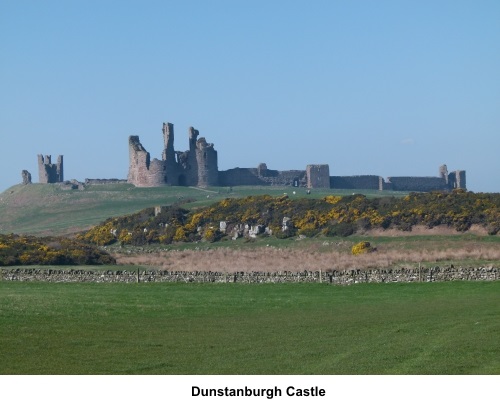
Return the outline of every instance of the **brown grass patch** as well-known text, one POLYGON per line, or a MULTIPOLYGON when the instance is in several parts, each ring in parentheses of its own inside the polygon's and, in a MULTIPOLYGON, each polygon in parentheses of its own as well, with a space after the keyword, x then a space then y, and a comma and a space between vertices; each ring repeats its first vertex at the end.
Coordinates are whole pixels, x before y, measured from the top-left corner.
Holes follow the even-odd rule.
POLYGON ((265 272, 284 271, 304 271, 357 269, 370 268, 387 268, 397 266, 411 266, 423 262, 452 262, 460 266, 460 262, 475 260, 485 263, 500 262, 500 249, 496 246, 471 243, 455 247, 441 248, 434 243, 423 244, 417 249, 410 249, 387 245, 383 245, 375 252, 354 257, 348 250, 350 245, 342 242, 332 243, 310 245, 306 247, 288 248, 262 247, 250 249, 241 249, 221 248, 201 251, 193 250, 171 251, 163 251, 152 253, 128 254, 118 253, 114 255, 118 264, 144 265, 163 270, 194 271, 244 272, 259 271, 265 272))
MULTIPOLYGON (((444 225, 440 225, 432 228, 422 225, 417 225, 413 227, 411 232, 394 229, 386 229, 378 228, 369 230, 364 232, 364 235, 371 236, 400 236, 417 235, 421 236, 430 235, 462 235, 465 233, 455 230, 454 228, 444 225)), ((488 235, 487 230, 485 227, 477 225, 472 225, 470 229, 466 233, 481 236, 488 235)))

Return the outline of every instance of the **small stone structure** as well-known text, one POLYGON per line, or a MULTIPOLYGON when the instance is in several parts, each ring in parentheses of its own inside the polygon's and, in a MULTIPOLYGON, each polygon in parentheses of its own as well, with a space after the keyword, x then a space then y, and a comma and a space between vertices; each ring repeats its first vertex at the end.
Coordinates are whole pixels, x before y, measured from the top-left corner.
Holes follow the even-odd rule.
POLYGON ((63 168, 63 156, 59 154, 56 165, 51 162, 51 155, 47 155, 44 157, 41 153, 38 157, 39 183, 56 183, 64 181, 63 168))
POLYGON ((85 184, 77 180, 73 179, 69 181, 64 181, 60 183, 60 189, 63 190, 85 190, 85 184))
POLYGON ((137 135, 129 136, 129 163, 128 182, 140 187, 151 187, 168 185, 205 187, 210 186, 230 187, 235 186, 262 186, 266 185, 316 188, 415 191, 425 192, 437 190, 446 191, 458 188, 466 189, 466 171, 456 171, 449 173, 446 165, 439 166, 439 177, 388 177, 386 181, 381 176, 373 175, 347 176, 330 176, 329 164, 310 164, 303 170, 293 170, 281 171, 269 169, 266 163, 261 163, 255 168, 236 168, 223 171, 218 171, 218 156, 213 144, 206 142, 205 138, 198 138, 199 131, 190 126, 188 133, 189 139, 189 150, 182 152, 174 150, 174 128, 172 123, 163 123, 164 147, 161 160, 153 159, 141 143, 137 135))
POLYGON ((26 170, 22 170, 22 174, 21 172, 22 178, 22 183, 23 185, 27 185, 32 183, 31 173, 30 172, 26 170))
POLYGON ((129 182, 125 179, 118 179, 114 178, 108 179, 93 179, 85 178, 84 184, 87 185, 98 185, 119 184, 124 184, 129 182))

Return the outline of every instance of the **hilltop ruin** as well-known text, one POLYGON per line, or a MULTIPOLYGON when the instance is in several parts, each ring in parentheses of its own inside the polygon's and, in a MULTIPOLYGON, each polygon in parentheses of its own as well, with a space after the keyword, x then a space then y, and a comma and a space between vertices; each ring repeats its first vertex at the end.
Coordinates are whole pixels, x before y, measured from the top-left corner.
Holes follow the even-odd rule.
POLYGON ((385 181, 383 177, 375 175, 347 176, 330 176, 329 164, 308 164, 305 170, 295 170, 281 171, 268 169, 266 163, 261 163, 255 168, 236 168, 223 171, 218 171, 218 156, 213 144, 209 143, 202 137, 198 139, 199 131, 190 126, 188 133, 189 137, 189 150, 182 152, 174 150, 174 128, 172 123, 163 123, 163 131, 164 147, 161 160, 150 158, 150 154, 142 145, 137 135, 129 136, 129 163, 128 182, 138 187, 151 187, 168 185, 177 186, 196 186, 200 187, 215 186, 225 187, 246 185, 253 186, 275 185, 314 188, 390 190, 399 191, 417 191, 426 192, 436 190, 466 189, 466 173, 462 170, 449 172, 446 165, 439 166, 439 177, 388 177, 385 181))
POLYGON ((42 154, 38 154, 38 160, 39 182, 42 183, 56 183, 64 181, 63 168, 63 156, 59 154, 56 165, 51 162, 51 155, 46 155, 45 158, 42 154))

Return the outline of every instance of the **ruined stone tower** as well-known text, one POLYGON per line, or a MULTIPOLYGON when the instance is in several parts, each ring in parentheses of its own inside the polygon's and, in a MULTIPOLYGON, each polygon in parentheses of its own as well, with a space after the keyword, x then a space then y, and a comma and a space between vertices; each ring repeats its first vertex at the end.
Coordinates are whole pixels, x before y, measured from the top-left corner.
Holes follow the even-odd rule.
POLYGON ((190 126, 189 131, 189 150, 182 152, 174 150, 174 126, 170 123, 163 123, 163 129, 164 147, 161 160, 155 159, 151 160, 150 155, 140 142, 138 136, 129 136, 129 165, 128 182, 140 187, 146 187, 168 185, 178 185, 208 187, 218 185, 218 172, 217 153, 212 144, 207 143, 205 138, 197 139, 200 132, 190 126))
POLYGON ((63 170, 63 156, 59 154, 56 165, 51 162, 51 155, 47 155, 44 157, 41 153, 38 157, 39 183, 55 183, 64 181, 63 170))
POLYGON ((448 177, 449 181, 449 188, 452 189, 462 189, 466 190, 466 172, 463 170, 456 170, 458 171, 451 172, 448 177))
POLYGON ((448 178, 449 176, 447 166, 448 165, 444 164, 443 165, 439 167, 439 177, 445 180, 445 182, 447 185, 449 180, 448 178))
POLYGON ((196 158, 198 169, 198 185, 204 187, 218 184, 218 177, 217 154, 214 148, 214 145, 206 142, 205 138, 202 137, 196 141, 196 158))
POLYGON ((26 170, 22 170, 21 174, 22 178, 22 183, 23 185, 27 185, 32 183, 31 173, 30 172, 26 170))
POLYGON ((316 165, 307 165, 306 169, 307 179, 307 188, 330 188, 330 182, 329 165, 325 164, 320 164, 316 165))
MULTIPOLYGON (((156 159, 151 160, 150 155, 142 145, 139 140, 139 136, 129 136, 129 163, 128 182, 137 186, 148 187, 162 186, 168 184, 167 165, 165 160, 160 160, 156 159)), ((165 154, 166 150, 162 153, 165 154)))

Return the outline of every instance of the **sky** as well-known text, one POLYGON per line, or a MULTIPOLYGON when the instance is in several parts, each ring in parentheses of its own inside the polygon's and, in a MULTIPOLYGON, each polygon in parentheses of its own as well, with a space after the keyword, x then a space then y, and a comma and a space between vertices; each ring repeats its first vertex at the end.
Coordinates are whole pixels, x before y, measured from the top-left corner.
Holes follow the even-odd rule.
POLYGON ((65 179, 106 178, 127 178, 128 166, 128 135, 137 135, 152 157, 160 158, 163 145, 162 122, 174 123, 176 151, 188 149, 188 127, 194 126, 217 149, 219 170, 241 167, 254 167, 263 162, 275 170, 303 169, 309 164, 330 164, 330 175, 437 176, 439 166, 446 163, 449 170, 467 170, 467 189, 477 192, 500 192, 500 0, 298 1, 289 0, 131 1, 54 1, 0 0, 0 192, 21 181, 21 170, 30 170, 34 182, 38 182, 37 154, 64 155, 65 179))

